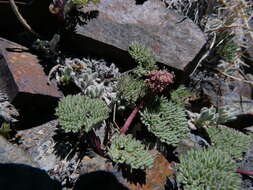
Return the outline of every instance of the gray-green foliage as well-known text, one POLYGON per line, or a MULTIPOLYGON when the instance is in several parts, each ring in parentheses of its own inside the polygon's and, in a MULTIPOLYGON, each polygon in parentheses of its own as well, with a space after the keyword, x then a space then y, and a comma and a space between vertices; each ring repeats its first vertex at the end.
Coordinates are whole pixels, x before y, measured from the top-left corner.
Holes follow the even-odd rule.
POLYGON ((101 122, 109 117, 109 109, 105 103, 102 100, 98 99, 92 99, 86 96, 76 95, 68 95, 60 100, 58 107, 56 109, 56 115, 58 118, 60 126, 64 129, 65 132, 77 132, 83 129, 86 132, 90 131, 95 125, 101 122))
POLYGON ((217 52, 221 57, 224 61, 229 62, 233 61, 238 53, 237 48, 238 50, 238 45, 235 43, 234 38, 234 34, 232 33, 228 30, 229 31, 224 31, 219 33, 218 38, 219 41, 221 42, 217 48, 217 52))
POLYGON ((120 74, 118 68, 113 64, 108 65, 104 60, 87 59, 85 58, 81 59, 75 58, 76 59, 67 58, 65 61, 65 65, 60 67, 56 75, 56 79, 61 83, 68 83, 71 81, 75 83, 77 87, 79 87, 83 94, 88 96, 92 98, 101 98, 109 105, 116 100, 116 87, 117 83, 116 79, 120 74))
POLYGON ((223 151, 223 152, 227 152, 233 158, 238 160, 242 158, 242 153, 246 151, 250 145, 251 141, 252 141, 250 136, 238 131, 237 130, 222 126, 217 126, 219 127, 210 127, 206 130, 211 140, 213 146, 223 151))
POLYGON ((209 107, 211 108, 203 107, 201 110, 200 114, 195 120, 196 125, 199 127, 203 126, 212 125, 222 124, 232 120, 236 119, 236 115, 238 114, 238 110, 235 109, 230 107, 231 106, 223 106, 218 109, 218 113, 215 107, 209 107))
POLYGON ((10 134, 12 131, 11 127, 9 123, 3 122, 1 126, 0 127, 0 135, 4 136, 6 138, 10 138, 10 134))
POLYGON ((180 164, 178 164, 177 169, 178 176, 177 177, 178 181, 182 184, 185 190, 236 190, 240 189, 240 175, 235 172, 237 168, 236 164, 227 153, 223 153, 223 152, 217 149, 211 148, 201 150, 191 150, 184 154, 180 156, 180 164))
POLYGON ((139 141, 133 138, 132 135, 121 135, 117 134, 112 137, 111 141, 111 145, 108 149, 108 154, 112 160, 116 163, 129 165, 132 169, 142 169, 151 168, 153 164, 154 160, 154 159, 145 148, 143 144, 139 141))
POLYGON ((217 124, 218 122, 218 124, 222 124, 232 120, 236 119, 237 116, 239 112, 238 110, 228 105, 224 106, 219 107, 218 112, 217 110, 218 116, 217 124))
POLYGON ((177 89, 172 91, 171 94, 171 100, 178 104, 183 105, 185 105, 185 101, 184 100, 192 95, 192 94, 185 86, 181 85, 177 88, 177 89))
POLYGON ((96 4, 100 2, 100 0, 70 0, 71 3, 78 4, 85 6, 86 6, 90 3, 96 4))
POLYGON ((131 56, 137 63, 138 64, 136 70, 133 72, 139 76, 143 75, 147 73, 147 71, 150 71, 156 69, 156 65, 155 64, 156 62, 154 57, 151 53, 150 50, 140 43, 138 42, 133 42, 129 45, 129 49, 128 51, 131 56))
POLYGON ((127 75, 123 75, 120 79, 118 83, 118 94, 120 99, 122 99, 128 103, 126 104, 133 105, 134 105, 138 99, 144 97, 146 92, 147 87, 145 83, 141 80, 137 80, 132 77, 133 76, 127 75))
POLYGON ((215 125, 218 117, 218 114, 216 112, 216 108, 212 107, 208 108, 207 107, 203 107, 200 112, 200 114, 195 120, 196 125, 199 127, 201 127, 207 125, 215 125))
POLYGON ((148 131, 154 134, 160 141, 165 143, 169 145, 175 145, 179 143, 188 133, 189 132, 188 127, 186 116, 182 106, 171 101, 168 101, 166 98, 162 97, 156 97, 156 100, 152 101, 154 102, 150 104, 141 112, 141 120, 143 124, 147 127, 148 131))

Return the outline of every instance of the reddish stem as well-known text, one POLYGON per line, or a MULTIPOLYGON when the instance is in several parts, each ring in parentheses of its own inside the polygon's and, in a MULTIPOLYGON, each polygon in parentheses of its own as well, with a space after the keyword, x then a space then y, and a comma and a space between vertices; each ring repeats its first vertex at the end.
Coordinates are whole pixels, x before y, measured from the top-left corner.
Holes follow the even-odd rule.
POLYGON ((253 176, 253 171, 241 169, 237 169, 236 172, 237 173, 250 176, 253 176))
POLYGON ((120 130, 120 134, 125 134, 128 130, 133 120, 137 114, 143 104, 143 99, 138 106, 135 106, 135 107, 127 119, 123 126, 120 130))

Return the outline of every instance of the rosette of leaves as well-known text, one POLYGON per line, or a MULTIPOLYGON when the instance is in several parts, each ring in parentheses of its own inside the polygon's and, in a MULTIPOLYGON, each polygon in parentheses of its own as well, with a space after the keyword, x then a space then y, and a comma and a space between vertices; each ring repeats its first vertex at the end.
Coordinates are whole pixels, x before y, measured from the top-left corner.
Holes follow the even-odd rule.
POLYGON ((101 80, 108 79, 118 77, 120 74, 119 69, 113 63, 109 64, 104 60, 103 59, 99 60, 93 59, 88 59, 82 58, 84 59, 78 60, 80 61, 84 64, 94 72, 98 73, 99 78, 103 79, 101 80))
POLYGON ((247 151, 247 150, 250 145, 252 141, 250 136, 236 130, 223 126, 219 126, 215 127, 210 127, 206 130, 211 140, 211 142, 214 147, 219 149, 227 153, 233 158, 237 160, 239 160, 242 158, 243 152, 247 151))
POLYGON ((102 100, 98 99, 92 99, 86 96, 76 95, 68 95, 60 100, 58 107, 56 109, 56 115, 58 118, 60 126, 62 127, 65 132, 77 132, 81 130, 84 130, 85 132, 89 132, 95 125, 101 122, 109 117, 109 109, 105 103, 102 100))
POLYGON ((218 116, 218 114, 216 112, 216 108, 212 106, 213 107, 207 108, 208 107, 203 107, 200 112, 200 114, 195 120, 195 122, 196 126, 200 127, 208 125, 213 125, 217 124, 218 116))
POLYGON ((106 105, 111 105, 116 99, 117 94, 116 89, 117 83, 116 78, 120 75, 119 70, 114 64, 108 64, 103 60, 88 59, 84 58, 82 59, 74 58, 76 59, 66 58, 64 66, 59 67, 56 73, 56 78, 59 83, 67 84, 72 81, 82 92, 83 94, 88 96, 92 98, 100 98, 104 100, 108 104, 106 105))
POLYGON ((72 80, 72 77, 74 73, 73 74, 73 69, 71 67, 65 66, 67 67, 62 67, 59 69, 60 73, 60 77, 57 73, 56 78, 56 80, 61 84, 64 86, 65 85, 69 85, 72 80))
POLYGON ((110 146, 108 149, 108 154, 112 160, 116 163, 121 164, 125 164, 129 166, 133 169, 142 169, 151 168, 153 165, 154 159, 145 148, 143 144, 139 141, 133 138, 132 135, 128 134, 129 135, 122 135, 116 134, 112 137, 110 146))
POLYGON ((131 56, 136 62, 138 64, 137 67, 134 72, 137 76, 141 76, 145 75, 148 71, 154 70, 157 68, 155 64, 156 62, 155 58, 154 57, 151 53, 150 50, 140 43, 138 42, 132 42, 129 46, 129 47, 128 51, 131 56))
POLYGON ((189 91, 184 85, 180 85, 176 90, 174 90, 170 93, 171 97, 171 100, 174 102, 183 106, 186 104, 185 101, 185 99, 190 97, 192 96, 192 92, 189 91))
POLYGON ((164 97, 156 97, 156 101, 154 99, 152 103, 147 104, 148 106, 141 113, 141 120, 143 124, 147 127, 148 131, 152 133, 162 142, 166 143, 166 144, 175 146, 176 145, 187 135, 189 131, 185 112, 181 106, 171 101, 169 101, 164 97))
POLYGON ((217 112, 216 108, 212 106, 211 108, 204 107, 201 109, 200 114, 195 120, 196 125, 199 127, 205 126, 212 125, 222 124, 232 120, 236 119, 236 115, 238 114, 238 110, 235 109, 230 107, 231 106, 225 106, 219 107, 218 112, 217 112))
POLYGON ((119 79, 118 84, 118 92, 119 98, 125 101, 129 105, 135 105, 136 101, 140 98, 144 97, 146 93, 147 87, 143 80, 137 80, 133 77, 129 75, 124 75, 119 79))
POLYGON ((238 114, 239 114, 239 111, 235 108, 232 107, 228 105, 224 106, 219 107, 217 112, 218 114, 218 118, 217 122, 218 124, 222 124, 232 120, 236 119, 238 114))
POLYGON ((235 172, 237 168, 235 161, 231 159, 230 155, 219 150, 220 149, 210 148, 209 149, 197 150, 190 150, 185 154, 180 155, 180 164, 177 165, 177 171, 178 175, 177 178, 183 187, 184 190, 238 190, 240 186, 240 175, 235 172))

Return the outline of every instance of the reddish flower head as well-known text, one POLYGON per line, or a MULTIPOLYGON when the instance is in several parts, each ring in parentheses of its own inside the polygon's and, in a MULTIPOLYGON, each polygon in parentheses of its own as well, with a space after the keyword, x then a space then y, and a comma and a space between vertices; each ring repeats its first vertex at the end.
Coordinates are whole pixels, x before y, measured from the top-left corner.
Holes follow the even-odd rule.
POLYGON ((148 86, 153 92, 161 92, 171 83, 173 83, 174 74, 171 73, 165 70, 153 70, 148 73, 147 78, 145 81, 145 82, 148 86))

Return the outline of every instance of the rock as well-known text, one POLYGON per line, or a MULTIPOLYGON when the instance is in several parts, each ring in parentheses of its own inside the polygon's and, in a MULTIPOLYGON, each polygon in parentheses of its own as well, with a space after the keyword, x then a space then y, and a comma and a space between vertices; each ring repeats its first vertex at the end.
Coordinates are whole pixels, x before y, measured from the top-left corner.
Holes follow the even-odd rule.
POLYGON ((127 187, 132 190, 160 190, 164 189, 166 183, 167 177, 171 175, 173 172, 171 165, 171 163, 161 154, 156 151, 151 151, 151 152, 155 157, 155 161, 153 167, 150 169, 148 169, 144 172, 131 172, 122 168, 115 166, 112 165, 112 163, 105 159, 100 157, 95 157, 91 159, 85 158, 87 159, 82 160, 82 163, 81 168, 84 168, 81 172, 81 174, 101 170, 105 171, 110 172, 116 176, 118 181, 127 187))
MULTIPOLYGON (((239 114, 245 114, 253 112, 253 108, 252 107, 253 101, 251 100, 253 96, 253 89, 251 84, 245 83, 241 81, 230 79, 220 75, 209 73, 206 71, 199 71, 194 74, 192 79, 194 82, 194 89, 201 89, 203 92, 209 99, 212 104, 218 107, 221 106, 230 105, 234 108, 238 110, 239 114)), ((244 76, 235 71, 232 75, 239 79, 244 80, 244 76)))
POLYGON ((248 127, 244 128, 245 131, 248 132, 253 133, 253 126, 248 127))
POLYGON ((153 168, 146 170, 146 174, 142 172, 140 173, 131 173, 127 170, 124 170, 115 165, 109 160, 95 154, 91 156, 78 157, 80 152, 73 153, 73 156, 69 156, 73 146, 65 139, 65 145, 56 138, 57 127, 57 121, 55 120, 35 128, 19 131, 17 135, 20 136, 20 145, 38 164, 40 168, 45 170, 52 176, 62 182, 62 185, 73 185, 79 176, 85 175, 97 171, 104 171, 111 172, 117 179, 120 183, 132 190, 137 190, 141 189, 146 190, 159 190, 163 189, 166 183, 167 176, 171 175, 173 172, 171 164, 163 155, 156 151, 150 151, 156 158, 153 168))
POLYGON ((18 95, 23 93, 28 94, 42 96, 49 96, 58 98, 62 96, 60 92, 53 86, 47 85, 47 77, 43 70, 43 67, 39 63, 40 60, 34 55, 31 54, 27 48, 13 42, 0 38, 0 43, 1 47, 0 51, 1 59, 1 72, 5 74, 1 76, 1 81, 0 86, 9 96, 11 100, 15 99, 18 95))
MULTIPOLYGON (((253 142, 252 142, 247 151, 245 155, 243 160, 240 165, 241 165, 240 168, 241 169, 247 170, 249 171, 253 171, 253 142)), ((253 177, 252 178, 253 180, 253 177)))
POLYGON ((163 190, 165 187, 167 180, 168 177, 173 174, 173 170, 170 162, 161 154, 155 151, 152 153, 156 154, 155 159, 155 161, 153 166, 151 169, 147 169, 146 172, 145 179, 144 183, 140 183, 132 182, 128 181, 128 185, 127 186, 132 190, 141 190, 139 189, 146 190, 163 190))
POLYGON ((21 149, 18 147, 9 143, 6 139, 1 136, 0 137, 0 163, 16 163, 29 165, 34 166, 38 166, 36 162, 27 154, 21 149))
POLYGON ((184 154, 188 151, 192 149, 201 149, 201 148, 210 146, 210 144, 203 138, 199 136, 192 133, 191 133, 186 137, 179 143, 174 151, 174 155, 175 154, 178 156, 182 154, 184 154))
MULTIPOLYGON (((252 99, 253 95, 253 91, 252 84, 246 83, 240 80, 244 80, 244 77, 240 73, 235 71, 232 75, 237 78, 240 79, 239 80, 235 80, 226 77, 221 75, 213 74, 209 72, 205 71, 199 71, 195 73, 192 78, 194 89, 200 89, 206 97, 205 99, 209 101, 206 107, 210 103, 219 109, 219 107, 224 106, 230 106, 228 107, 237 111, 236 115, 237 119, 227 122, 226 125, 238 129, 242 129, 253 125, 253 101, 252 99)), ((247 75, 247 76, 251 82, 252 80, 250 76, 251 75, 247 75)))
POLYGON ((40 61, 36 56, 31 54, 27 48, 20 45, 4 39, 0 37, 0 72, 2 73, 0 79, 0 90, 8 95, 9 99, 12 103, 19 111, 21 116, 30 118, 34 115, 39 115, 38 118, 42 118, 47 113, 52 113, 53 109, 51 108, 56 105, 58 98, 62 96, 55 86, 47 84, 47 77, 44 71, 42 66, 40 65, 40 61))
POLYGON ((18 121, 17 118, 19 117, 19 113, 18 112, 12 104, 11 105, 8 99, 8 96, 7 95, 0 92, 0 118, 5 121, 9 123, 13 123, 18 121))
POLYGON ((55 120, 49 122, 32 129, 20 130, 17 135, 20 137, 20 146, 39 164, 39 168, 43 169, 48 172, 49 175, 61 182, 63 186, 71 185, 75 182, 79 175, 79 169, 77 169, 79 165, 78 156, 78 152, 74 152, 74 155, 70 156, 69 155, 73 149, 75 145, 73 145, 67 140, 69 139, 64 138, 68 134, 60 134, 65 136, 61 136, 62 139, 57 139, 56 136, 58 135, 57 130, 58 130, 57 126, 58 122, 55 120))
MULTIPOLYGON (((239 169, 250 171, 253 171, 253 142, 252 142, 246 153, 246 155, 245 155, 243 160, 240 164, 239 169)), ((243 176, 242 181, 242 185, 241 190, 253 190, 253 177, 251 176, 243 176)))
POLYGON ((55 133, 57 122, 55 119, 54 121, 52 121, 42 125, 35 128, 24 130, 18 131, 18 134, 17 134, 20 138, 21 145, 19 146, 21 147, 37 162, 40 168, 45 170, 47 171, 53 169, 54 169, 57 160, 57 156, 54 152, 54 147, 55 143, 53 139, 53 137, 55 133))
POLYGON ((75 32, 71 31, 66 32, 63 44, 70 47, 74 48, 74 51, 78 51, 82 53, 89 53, 111 58, 111 59, 126 66, 131 62, 130 56, 127 52, 130 42, 137 41, 151 49, 157 61, 158 62, 180 70, 185 71, 198 53, 205 43, 205 36, 195 24, 191 20, 183 18, 168 10, 162 2, 158 0, 152 0, 146 1, 142 4, 136 4, 135 0, 104 0, 96 5, 92 5, 87 8, 81 9, 84 13, 90 10, 90 13, 85 21, 84 25, 79 22, 73 27, 75 32))

